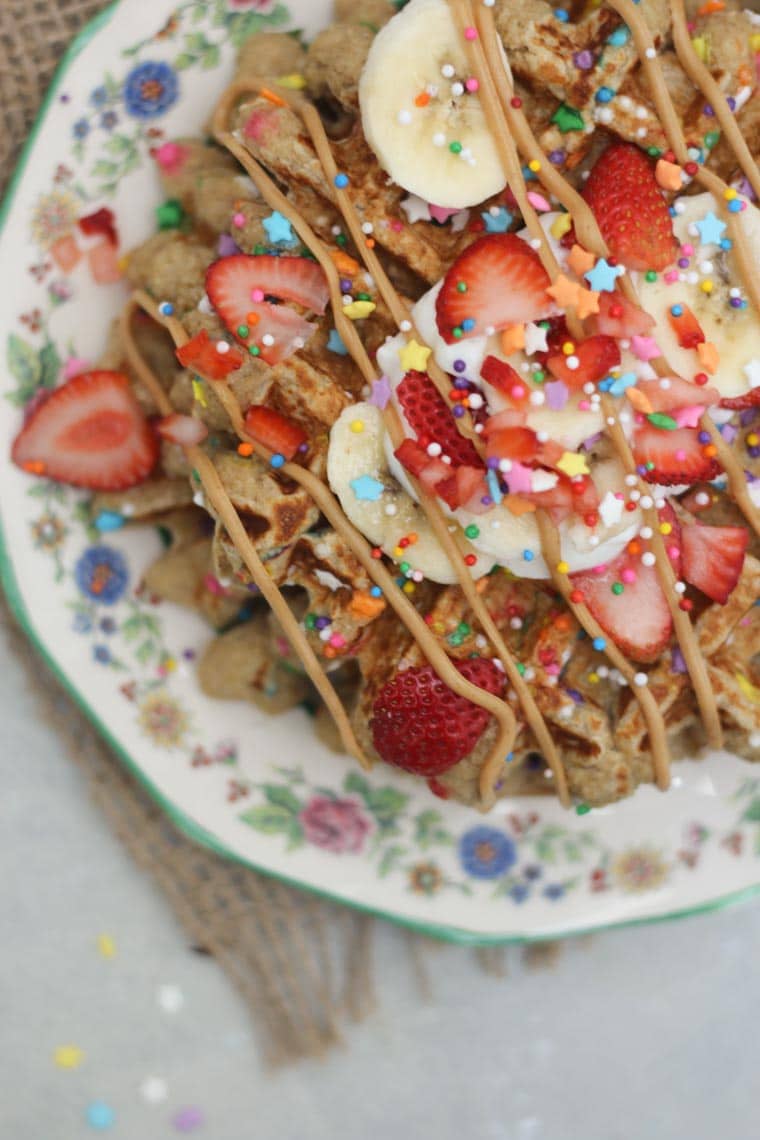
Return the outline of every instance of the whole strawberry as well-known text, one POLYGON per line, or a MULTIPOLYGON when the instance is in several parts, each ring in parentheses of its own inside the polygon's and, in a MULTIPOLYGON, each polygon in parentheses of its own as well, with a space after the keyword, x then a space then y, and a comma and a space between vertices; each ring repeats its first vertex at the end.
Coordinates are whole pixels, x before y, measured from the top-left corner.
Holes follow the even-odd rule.
POLYGON ((635 145, 615 142, 604 151, 592 169, 582 194, 593 213, 612 255, 628 268, 636 271, 663 270, 676 260, 678 248, 668 207, 656 181, 653 166, 646 154, 635 145))
MULTIPOLYGON (((446 771, 470 753, 482 735, 491 716, 488 712, 456 694, 439 678, 430 665, 402 670, 382 687, 373 705, 373 717, 370 723, 375 749, 385 762, 424 777, 433 777, 446 771)), ((505 684, 504 675, 490 659, 475 658, 453 663, 463 677, 494 695, 502 695, 505 684)))

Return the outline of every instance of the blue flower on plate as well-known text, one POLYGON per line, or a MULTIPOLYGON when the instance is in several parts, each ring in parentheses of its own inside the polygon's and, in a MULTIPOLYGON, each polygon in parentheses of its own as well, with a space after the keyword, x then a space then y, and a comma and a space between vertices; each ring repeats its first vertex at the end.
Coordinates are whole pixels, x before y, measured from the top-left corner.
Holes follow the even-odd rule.
POLYGON ((100 619, 99 626, 100 630, 107 635, 114 634, 118 628, 116 621, 112 617, 108 616, 100 619))
POLYGON ((90 102, 94 107, 99 108, 105 105, 108 101, 108 91, 104 85, 100 85, 93 90, 90 95, 90 102))
POLYGON ((176 102, 179 91, 179 84, 177 76, 173 69, 165 62, 146 61, 136 66, 128 75, 124 83, 123 96, 127 112, 136 118, 151 119, 160 116, 176 102))
POLYGON ((530 893, 529 887, 521 883, 517 883, 509 889, 509 897, 515 902, 519 904, 523 903, 529 897, 530 893))
POLYGON ((109 648, 105 645, 97 645, 93 647, 93 657, 98 663, 106 665, 111 662, 111 654, 109 648))
POLYGON ((459 844, 459 856, 464 870, 470 875, 477 878, 488 879, 496 878, 513 866, 517 858, 517 850, 513 840, 497 829, 481 825, 470 829, 462 835, 459 844))
POLYGON ((89 614, 81 611, 75 614, 72 626, 73 630, 77 633, 84 634, 89 633, 92 629, 92 620, 89 614))
POLYGON ((74 137, 78 139, 83 139, 89 134, 90 127, 88 122, 84 117, 75 123, 72 129, 74 137))
POLYGON ((75 579, 80 590, 86 597, 105 605, 112 605, 120 599, 126 588, 129 578, 129 573, 125 557, 117 550, 104 544, 87 548, 75 565, 75 579))
POLYGON ((101 127, 106 130, 112 130, 118 122, 118 116, 116 112, 112 110, 106 110, 102 115, 100 121, 101 127))
POLYGON ((543 895, 550 900, 554 901, 564 896, 565 892, 565 886, 560 883, 552 883, 544 887, 543 895))

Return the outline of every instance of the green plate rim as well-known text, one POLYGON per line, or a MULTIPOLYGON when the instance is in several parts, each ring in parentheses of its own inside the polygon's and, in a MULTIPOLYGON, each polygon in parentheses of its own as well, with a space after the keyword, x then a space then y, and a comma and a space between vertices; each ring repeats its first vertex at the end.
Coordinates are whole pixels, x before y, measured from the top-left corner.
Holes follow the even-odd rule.
MULTIPOLYGON (((37 630, 20 593, 2 519, 0 514, 0 581, 11 609, 25 634, 58 682, 138 782, 158 804, 179 830, 189 838, 225 858, 315 896, 371 916, 382 918, 432 938, 467 946, 480 947, 550 941, 629 927, 641 926, 709 913, 750 900, 760 894, 760 882, 698 904, 659 915, 643 916, 544 934, 521 934, 503 935, 472 932, 458 927, 418 920, 345 898, 257 863, 234 852, 180 810, 155 786, 90 705, 84 696, 53 659, 37 630)), ((50 106, 70 66, 95 35, 111 20, 123 0, 114 0, 80 30, 65 52, 52 80, 10 180, 0 208, 0 237, 2 237, 10 210, 40 129, 50 106)))

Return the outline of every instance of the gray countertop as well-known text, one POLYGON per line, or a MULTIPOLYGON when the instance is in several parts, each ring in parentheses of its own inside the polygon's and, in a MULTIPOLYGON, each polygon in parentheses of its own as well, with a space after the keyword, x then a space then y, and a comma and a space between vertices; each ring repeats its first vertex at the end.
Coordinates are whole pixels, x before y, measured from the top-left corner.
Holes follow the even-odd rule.
POLYGON ((82 778, 47 727, 36 723, 20 669, 0 643, 2 734, 0 816, 3 916, 0 950, 0 1136, 5 1140, 71 1140, 96 1135, 152 1140, 186 1133, 215 1140, 385 1140, 388 1135, 426 1140, 615 1140, 749 1140, 758 1136, 756 1101, 760 975, 754 960, 760 940, 760 902, 692 919, 600 935, 564 944, 553 966, 535 970, 518 947, 509 948, 505 978, 486 976, 469 950, 445 946, 427 956, 433 995, 426 1001, 416 983, 403 932, 380 923, 376 935, 379 1011, 366 1022, 348 1031, 344 1050, 272 1073, 262 1067, 249 1019, 216 963, 193 952, 160 895, 133 865, 88 799, 82 778), (56 1065, 55 1050, 70 1045, 83 1051, 76 1068, 56 1065), (116 955, 108 958, 97 945, 102 934, 114 940, 116 955))

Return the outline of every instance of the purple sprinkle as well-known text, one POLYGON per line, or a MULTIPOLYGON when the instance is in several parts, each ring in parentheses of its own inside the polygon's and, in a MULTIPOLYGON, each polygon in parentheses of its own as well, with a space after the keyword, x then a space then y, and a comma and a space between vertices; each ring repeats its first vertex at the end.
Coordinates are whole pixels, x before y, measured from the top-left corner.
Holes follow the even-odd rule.
POLYGON ((719 429, 720 433, 725 441, 730 444, 733 444, 738 434, 737 428, 729 422, 722 425, 719 429))
POLYGON ((217 249, 219 256, 222 258, 239 254, 242 252, 240 248, 231 236, 227 233, 223 233, 219 236, 217 249))
POLYGON ((594 67, 595 59, 592 52, 585 49, 573 54, 573 62, 578 69, 583 70, 589 70, 594 67))
POLYGON ((326 628, 331 625, 331 619, 326 616, 321 616, 316 618, 315 623, 315 627, 318 631, 326 628))
POLYGON ((704 114, 709 117, 714 117, 714 109, 710 104, 706 104, 703 109, 704 114))
POLYGON ((70 101, 70 96, 67 92, 60 95, 60 102, 66 104, 70 101))
POLYGON ((495 791, 499 791, 504 785, 504 781, 500 780, 495 783, 494 788, 495 791))
POLYGON ((568 387, 561 381, 557 380, 548 383, 544 385, 547 406, 552 410, 558 411, 563 409, 568 401, 569 393, 568 387))
POLYGON ((740 182, 738 189, 740 194, 753 201, 757 199, 754 190, 746 177, 743 177, 740 182))
POLYGON ((467 390, 469 387, 469 381, 465 378, 461 377, 457 377, 454 381, 454 387, 458 390, 467 390))
POLYGON ((709 432, 701 431, 698 436, 698 440, 701 444, 705 444, 709 443, 711 438, 709 432))
POLYGON ((727 98, 727 102, 729 109, 733 112, 736 108, 736 101, 731 95, 727 98))
POLYGON ((688 671, 683 655, 679 647, 674 647, 672 651, 671 660, 671 667, 673 672, 676 673, 686 674, 688 671))
POLYGON ((205 1120, 205 1116, 203 1110, 197 1106, 189 1106, 181 1109, 176 1113, 172 1119, 172 1124, 178 1131, 185 1132, 190 1132, 201 1126, 205 1120))
MULTIPOLYGON (((748 453, 751 458, 755 459, 760 457, 760 446, 753 446, 748 448, 748 453)), ((755 481, 753 476, 753 481, 755 481)))
POLYGON ((194 660, 196 655, 195 650, 191 649, 192 648, 188 648, 183 651, 183 656, 186 660, 190 661, 194 660))
POLYGON ((567 156, 565 150, 561 149, 557 149, 549 153, 549 161, 554 165, 560 166, 564 164, 567 156))
POLYGON ((453 368, 455 372, 460 373, 466 370, 466 362, 460 359, 458 359, 453 362, 453 368))
POLYGON ((340 281, 340 288, 342 293, 346 294, 350 292, 352 287, 352 283, 350 279, 342 278, 340 281))
POLYGON ((740 421, 742 428, 750 425, 760 413, 760 408, 754 407, 745 410, 740 413, 740 421))
POLYGON ((581 445, 582 449, 588 452, 601 440, 603 433, 598 432, 583 441, 581 445))
POLYGON ((455 405, 452 410, 453 415, 457 418, 461 418, 465 413, 465 409, 460 405, 455 405))
POLYGON ((499 463, 499 459, 494 456, 487 458, 486 463, 487 468, 494 470, 498 470, 499 463))
POLYGON ((690 263, 690 259, 686 257, 678 258, 678 266, 684 269, 688 267, 690 263))
POLYGON ((493 498, 489 495, 485 495, 481 497, 481 503, 487 507, 493 505, 493 498))
POLYGON ((577 689, 567 688, 566 691, 567 693, 576 704, 580 704, 584 702, 584 699, 582 695, 577 689))
POLYGON ((742 299, 738 297, 730 297, 730 303, 731 307, 736 308, 742 308, 742 299))

